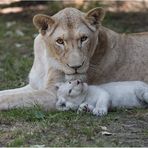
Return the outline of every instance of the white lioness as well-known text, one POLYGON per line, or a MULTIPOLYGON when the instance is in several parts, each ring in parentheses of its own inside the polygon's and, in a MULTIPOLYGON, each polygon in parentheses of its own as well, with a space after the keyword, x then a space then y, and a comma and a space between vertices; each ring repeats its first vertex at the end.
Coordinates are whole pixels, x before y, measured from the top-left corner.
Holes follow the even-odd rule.
POLYGON ((145 83, 141 81, 133 81, 113 82, 100 85, 92 85, 88 86, 87 83, 83 83, 82 81, 78 80, 68 81, 70 82, 61 83, 57 83, 57 89, 58 87, 57 94, 57 98, 58 100, 56 104, 56 108, 59 110, 63 111, 71 109, 80 111, 87 110, 93 113, 94 115, 99 116, 105 115, 107 114, 109 109, 116 108, 114 107, 118 108, 125 107, 123 108, 144 107, 148 107, 148 85, 145 83))
POLYGON ((95 8, 86 13, 84 13, 74 8, 65 8, 53 16, 49 16, 41 14, 37 14, 33 19, 33 23, 39 31, 39 35, 35 38, 34 45, 34 62, 29 75, 29 84, 23 88, 1 91, 0 94, 0 110, 12 108, 16 107, 31 106, 34 104, 38 103, 46 109, 55 109, 56 97, 56 93, 54 89, 54 84, 59 81, 64 81, 66 75, 66 80, 77 79, 87 79, 89 84, 97 84, 110 81, 133 80, 139 80, 148 81, 148 33, 136 34, 119 34, 100 25, 104 17, 104 10, 101 8, 95 8))

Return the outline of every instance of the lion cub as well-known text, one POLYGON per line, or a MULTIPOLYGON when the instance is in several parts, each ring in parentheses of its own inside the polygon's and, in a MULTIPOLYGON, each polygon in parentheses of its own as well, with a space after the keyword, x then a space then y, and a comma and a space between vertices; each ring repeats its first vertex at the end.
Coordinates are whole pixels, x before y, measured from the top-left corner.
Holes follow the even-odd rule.
POLYGON ((73 80, 75 81, 71 81, 63 83, 59 83, 55 86, 57 86, 57 96, 58 100, 56 104, 56 108, 63 111, 71 109, 81 111, 88 111, 88 110, 97 116, 102 116, 107 114, 108 113, 108 109, 125 107, 125 108, 142 107, 146 107, 147 104, 148 106, 148 86, 146 83, 139 81, 131 81, 117 82, 113 82, 96 86, 89 86, 85 83, 84 83, 80 80, 73 80))

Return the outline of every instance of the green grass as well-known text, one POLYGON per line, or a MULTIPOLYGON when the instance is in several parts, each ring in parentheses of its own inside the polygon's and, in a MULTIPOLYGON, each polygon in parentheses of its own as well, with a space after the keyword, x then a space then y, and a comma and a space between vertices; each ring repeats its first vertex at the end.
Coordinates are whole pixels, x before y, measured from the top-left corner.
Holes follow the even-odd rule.
MULTIPOLYGON (((107 116, 100 118, 95 117, 89 114, 79 114, 79 115, 74 112, 45 112, 40 106, 36 106, 31 108, 15 109, 8 111, 0 111, 0 146, 11 146, 15 147, 20 146, 64 146, 148 146, 147 137, 148 139, 148 115, 148 110, 141 109, 127 110, 120 110, 113 112, 109 113, 107 116), (106 136, 101 134, 101 126, 106 126, 109 132, 114 133, 110 136, 106 136)), ((18 14, 1 15, 0 18, 0 90, 24 86, 27 82, 27 77, 32 65, 33 61, 33 42, 34 36, 38 31, 33 27, 31 17, 38 12, 27 12, 29 11, 18 14), (6 23, 13 21, 17 22, 9 28, 6 27, 6 23), (24 36, 18 36, 15 31, 19 29, 24 33, 24 36), (16 46, 20 43, 20 47, 16 46)), ((142 20, 140 25, 138 19, 134 14, 107 13, 107 16, 104 21, 103 24, 117 31, 122 32, 132 32, 141 31, 141 27, 144 31, 148 24, 145 23, 146 19, 142 20), (134 24, 130 23, 134 20, 134 24)), ((57 12, 62 6, 59 7, 55 2, 54 4, 49 6, 51 13, 57 12)), ((99 3, 93 3, 93 6, 89 6, 90 8, 95 6, 99 6, 99 3)), ((142 17, 146 17, 146 14, 141 14, 142 17)), ((139 15, 139 13, 137 17, 141 16, 139 15)))
MULTIPOLYGON (((0 113, 1 126, 4 125, 7 127, 0 130, 0 136, 5 137, 8 133, 10 138, 6 140, 5 146, 30 146, 34 145, 57 146, 135 146, 130 144, 131 141, 129 140, 128 144, 124 144, 124 142, 119 141, 125 139, 126 134, 132 136, 136 134, 136 138, 141 138, 141 134, 143 133, 143 138, 147 136, 148 127, 145 127, 145 129, 137 127, 131 127, 135 129, 135 133, 131 130, 127 131, 123 128, 123 125, 131 125, 145 121, 145 112, 148 110, 140 109, 142 110, 137 109, 133 110, 120 110, 115 112, 109 113, 109 115, 105 117, 99 118, 89 114, 79 114, 79 115, 74 112, 44 112, 40 107, 33 107, 35 108, 14 109, 10 111, 0 113), (103 131, 100 126, 106 126, 109 132, 114 133, 110 136, 104 136, 100 133, 103 131), (131 120, 131 124, 127 124, 129 120, 131 120), (137 128, 139 133, 136 133, 137 128), (120 135, 118 138, 118 134, 120 135)), ((140 147, 140 143, 138 143, 140 147)))

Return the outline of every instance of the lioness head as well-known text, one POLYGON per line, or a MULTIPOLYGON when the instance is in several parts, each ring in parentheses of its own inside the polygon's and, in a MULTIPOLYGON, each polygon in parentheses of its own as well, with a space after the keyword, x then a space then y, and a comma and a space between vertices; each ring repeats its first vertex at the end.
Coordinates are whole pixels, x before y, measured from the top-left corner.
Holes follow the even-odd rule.
POLYGON ((89 66, 90 57, 91 58, 98 43, 98 35, 99 27, 103 18, 104 18, 104 10, 101 8, 96 8, 91 10, 87 13, 84 13, 74 8, 65 8, 56 14, 52 16, 42 15, 44 14, 38 14, 34 16, 33 21, 34 24, 41 34, 47 50, 47 53, 49 57, 49 61, 52 65, 58 69, 63 71, 66 75, 72 76, 81 75, 85 75, 86 72, 89 66))

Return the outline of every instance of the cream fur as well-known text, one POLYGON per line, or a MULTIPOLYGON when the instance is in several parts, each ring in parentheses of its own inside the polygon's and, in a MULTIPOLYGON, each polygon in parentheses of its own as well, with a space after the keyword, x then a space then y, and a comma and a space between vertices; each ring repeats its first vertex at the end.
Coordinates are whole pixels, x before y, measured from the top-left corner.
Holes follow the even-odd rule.
POLYGON ((138 34, 120 34, 101 26, 101 22, 104 16, 104 12, 102 8, 97 8, 90 11, 86 14, 74 8, 66 8, 51 17, 40 14, 35 16, 33 21, 35 25, 39 30, 40 34, 35 38, 34 43, 34 62, 29 75, 29 83, 27 87, 19 89, 0 91, 0 109, 8 109, 16 107, 28 106, 32 106, 32 102, 37 102, 42 105, 46 108, 50 109, 55 108, 56 96, 56 92, 54 89, 54 84, 59 81, 64 81, 66 76, 67 80, 74 79, 87 79, 89 84, 98 84, 104 82, 122 80, 142 80, 148 82, 148 59, 147 61, 148 53, 148 33, 138 34), (60 45, 55 43, 58 37, 63 38, 65 45, 60 45), (81 67, 77 69, 77 75, 74 69, 69 67, 68 65, 73 66, 77 66, 81 65, 81 67), (84 35, 88 37, 83 43, 80 43, 80 38, 84 35))
POLYGON ((139 81, 133 81, 113 82, 100 85, 88 85, 78 80, 73 80, 75 81, 71 81, 63 83, 58 87, 57 96, 58 100, 56 104, 56 106, 57 110, 64 111, 72 109, 74 110, 78 110, 78 113, 82 111, 88 111, 97 116, 102 116, 107 114, 109 109, 118 108, 125 108, 144 107, 148 107, 148 86, 146 83, 139 81))

